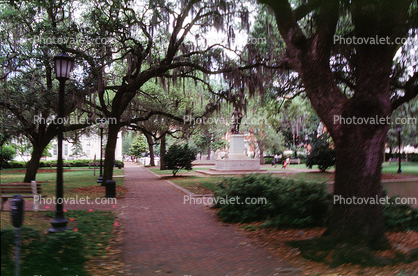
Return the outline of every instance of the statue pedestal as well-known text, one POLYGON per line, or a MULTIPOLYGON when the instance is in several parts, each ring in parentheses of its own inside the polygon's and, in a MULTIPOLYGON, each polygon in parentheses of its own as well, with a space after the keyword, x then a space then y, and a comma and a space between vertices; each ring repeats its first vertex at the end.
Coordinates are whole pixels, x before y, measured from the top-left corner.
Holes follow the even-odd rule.
POLYGON ((215 166, 215 170, 222 171, 249 171, 260 170, 260 159, 252 159, 246 156, 244 152, 244 134, 232 134, 230 137, 230 151, 228 157, 220 160, 216 160, 215 166))

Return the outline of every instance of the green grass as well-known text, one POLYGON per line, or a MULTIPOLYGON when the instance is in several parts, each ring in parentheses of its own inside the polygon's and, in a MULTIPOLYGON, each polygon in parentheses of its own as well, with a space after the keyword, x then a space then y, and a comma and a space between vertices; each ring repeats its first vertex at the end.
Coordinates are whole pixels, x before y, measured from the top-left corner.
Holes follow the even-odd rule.
MULTIPOLYGON (((418 163, 409 162, 405 165, 406 164, 402 163, 401 164, 402 173, 405 174, 417 175, 418 177, 418 163)), ((389 165, 388 161, 382 164, 382 172, 385 173, 397 173, 398 168, 398 164, 395 162, 393 162, 389 165)))
MULTIPOLYGON (((75 197, 77 194, 79 197, 89 195, 91 194, 76 193, 70 190, 79 187, 91 186, 95 186, 100 185, 96 182, 99 175, 99 171, 96 171, 96 176, 93 175, 93 169, 76 169, 78 170, 64 171, 64 197, 75 197)), ((51 197, 55 195, 56 187, 56 172, 46 173, 38 173, 36 177, 36 182, 42 182, 42 195, 46 197, 51 197)), ((19 182, 23 181, 24 177, 24 172, 16 172, 16 169, 2 171, 1 179, 1 183, 14 182, 19 182)), ((114 171, 114 176, 124 174, 124 169, 117 169, 117 167, 114 171)), ((116 178, 116 184, 121 186, 123 183, 123 178, 116 178)))
POLYGON ((322 172, 318 170, 318 171, 307 172, 303 172, 295 174, 288 176, 288 178, 296 180, 299 180, 308 182, 313 181, 318 182, 322 182, 333 181, 334 179, 333 177, 334 173, 332 172, 322 172))
MULTIPOLYGON (((49 223, 54 216, 54 212, 26 212, 23 225, 21 229, 21 252, 20 256, 21 264, 21 275, 38 275, 53 276, 57 275, 68 276, 78 275, 80 276, 97 275, 87 273, 85 267, 87 259, 100 260, 109 252, 111 241, 113 235, 112 231, 115 224, 115 214, 109 211, 72 210, 65 213, 69 223, 70 230, 59 233, 48 233, 47 230, 51 225, 49 223), (43 223, 35 223, 36 220, 43 223)), ((1 212, 2 217, 1 232, 2 247, 1 254, 1 274, 8 276, 14 275, 14 263, 13 259, 14 241, 14 231, 10 224, 10 220, 5 219, 10 212, 1 212)))
MULTIPOLYGON (((157 167, 147 167, 147 169, 155 173, 156 174, 160 175, 171 174, 172 176, 172 170, 161 170, 157 167)), ((186 174, 195 173, 197 169, 198 170, 208 170, 211 168, 209 167, 193 167, 192 170, 189 171, 185 170, 181 170, 176 174, 186 174)))
MULTIPOLYGON (((68 210, 64 215, 69 222, 68 226, 73 230, 70 231, 77 231, 83 235, 87 244, 87 253, 89 256, 104 255, 106 247, 109 245, 109 241, 112 237, 112 230, 114 223, 115 215, 111 211, 85 210, 68 210)), ((45 234, 51 226, 50 222, 56 213, 53 212, 25 212, 23 224, 22 226, 36 229, 45 234)), ((14 229, 11 223, 10 212, 2 211, 1 214, 1 229, 14 229)))
MULTIPOLYGON (((22 230, 22 235, 27 237, 31 232, 34 236, 25 241, 26 246, 22 253, 22 258, 29 256, 25 260, 22 266, 26 272, 30 271, 32 272, 21 275, 40 275, 40 271, 45 275, 81 275, 87 275, 83 269, 83 256, 100 258, 108 252, 107 248, 113 236, 112 231, 115 221, 115 213, 108 211, 103 211, 90 209, 88 210, 71 210, 65 211, 65 217, 69 221, 68 225, 72 230, 66 231, 65 242, 59 245, 72 252, 70 258, 61 252, 53 252, 49 246, 55 246, 54 237, 46 231, 51 227, 50 223, 55 214, 54 212, 33 212, 29 211, 25 212, 22 230), (50 266, 51 259, 60 259, 61 270, 56 270, 58 261, 54 266, 50 266), (32 254, 38 256, 45 256, 47 257, 31 261, 32 254), (82 267, 75 267, 73 263, 74 259, 81 260, 76 262, 82 267), (31 246, 40 244, 49 244, 47 247, 31 246), (63 272, 62 267, 69 268, 63 272), (52 271, 46 272, 47 268, 52 271)), ((71 190, 78 187, 92 186, 99 187, 97 182, 98 174, 98 170, 95 177, 92 170, 83 170, 78 169, 67 172, 64 172, 64 198, 71 198, 77 196, 80 198, 95 192, 87 191, 77 192, 71 190)), ((56 172, 52 173, 38 173, 37 177, 37 181, 42 183, 43 194, 46 198, 55 195, 56 179, 56 172)), ((9 236, 13 237, 13 227, 11 224, 10 212, 2 211, 1 218, 2 240, 10 241, 9 236)), ((4 170, 1 175, 1 182, 23 181, 24 173, 13 170, 4 170)), ((13 270, 9 267, 13 267, 9 262, 4 267, 2 262, 2 274, 7 275, 13 275, 13 270)), ((124 170, 114 169, 114 175, 123 175, 124 170)), ((115 178, 118 185, 123 185, 123 178, 115 178)), ((105 196, 102 188, 99 197, 105 196)), ((7 254, 3 257, 3 244, 2 247, 2 260, 7 254)), ((10 246, 14 246, 11 242, 10 246)))
MULTIPOLYGON (((46 217, 44 213, 44 212, 25 211, 24 215, 23 226, 34 228, 42 231, 47 229, 51 226, 50 221, 51 219, 46 217)), ((11 223, 11 216, 10 211, 2 211, 1 214, 1 229, 14 229, 14 228, 11 223)))
POLYGON ((210 176, 206 177, 186 176, 184 176, 180 177, 176 177, 169 180, 180 186, 186 189, 192 190, 190 189, 197 187, 196 182, 199 186, 209 190, 213 192, 216 188, 217 184, 225 178, 221 176, 217 177, 210 176))

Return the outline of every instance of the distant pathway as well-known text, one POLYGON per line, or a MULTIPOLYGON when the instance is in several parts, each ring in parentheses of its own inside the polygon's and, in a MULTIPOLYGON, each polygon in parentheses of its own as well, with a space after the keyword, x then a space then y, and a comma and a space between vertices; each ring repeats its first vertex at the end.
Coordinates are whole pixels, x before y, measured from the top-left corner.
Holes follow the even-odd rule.
POLYGON ((194 276, 203 275, 211 276, 276 275, 299 275, 296 269, 292 269, 287 263, 271 253, 266 249, 254 244, 236 229, 235 225, 224 224, 218 221, 215 215, 203 206, 197 205, 183 204, 184 194, 166 183, 147 170, 134 164, 125 163, 125 178, 124 185, 128 190, 119 209, 124 224, 124 243, 123 250, 126 275, 190 275, 194 276))

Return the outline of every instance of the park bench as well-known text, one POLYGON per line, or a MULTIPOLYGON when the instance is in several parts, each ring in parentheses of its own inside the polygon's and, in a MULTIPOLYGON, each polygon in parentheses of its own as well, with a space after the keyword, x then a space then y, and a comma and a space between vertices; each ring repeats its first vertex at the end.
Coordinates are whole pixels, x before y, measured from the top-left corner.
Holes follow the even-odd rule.
POLYGON ((296 158, 298 159, 289 159, 290 164, 300 164, 301 160, 300 162, 300 158, 296 158))
MULTIPOLYGON (((3 210, 3 206, 6 201, 10 198, 13 198, 14 195, 18 194, 22 196, 24 198, 33 198, 36 196, 40 196, 42 192, 40 183, 36 183, 36 181, 31 181, 31 183, 4 183, 0 184, 0 193, 2 201, 0 210, 3 210)), ((34 200, 33 210, 38 212, 39 208, 39 200, 34 200)))
MULTIPOLYGON (((69 167, 71 170, 71 164, 69 163, 63 163, 64 168, 65 167, 69 167)), ((57 163, 50 163, 50 167, 52 170, 53 167, 57 167, 57 163)))
MULTIPOLYGON (((393 159, 391 156, 391 159, 390 157, 388 161, 390 166, 391 162, 392 162, 396 160, 397 165, 399 163, 399 159, 395 157, 393 159)), ((408 158, 404 159, 401 159, 401 163, 402 162, 406 165, 408 161, 408 158)))
POLYGON ((88 162, 89 169, 90 169, 92 165, 94 167, 92 168, 97 167, 98 167, 99 163, 100 162, 88 162))

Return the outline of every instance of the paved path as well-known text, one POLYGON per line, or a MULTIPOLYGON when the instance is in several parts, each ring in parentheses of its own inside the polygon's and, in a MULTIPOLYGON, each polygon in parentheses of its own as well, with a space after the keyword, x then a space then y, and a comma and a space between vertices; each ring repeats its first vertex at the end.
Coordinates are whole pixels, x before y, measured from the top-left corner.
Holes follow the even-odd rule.
POLYGON ((125 185, 128 189, 120 209, 125 231, 123 251, 126 275, 189 275, 228 276, 260 275, 264 276, 273 275, 299 275, 290 266, 264 248, 252 243, 245 235, 238 232, 235 225, 224 224, 218 221, 215 215, 203 206, 199 205, 183 204, 184 194, 166 183, 147 170, 134 164, 125 163, 125 185))

